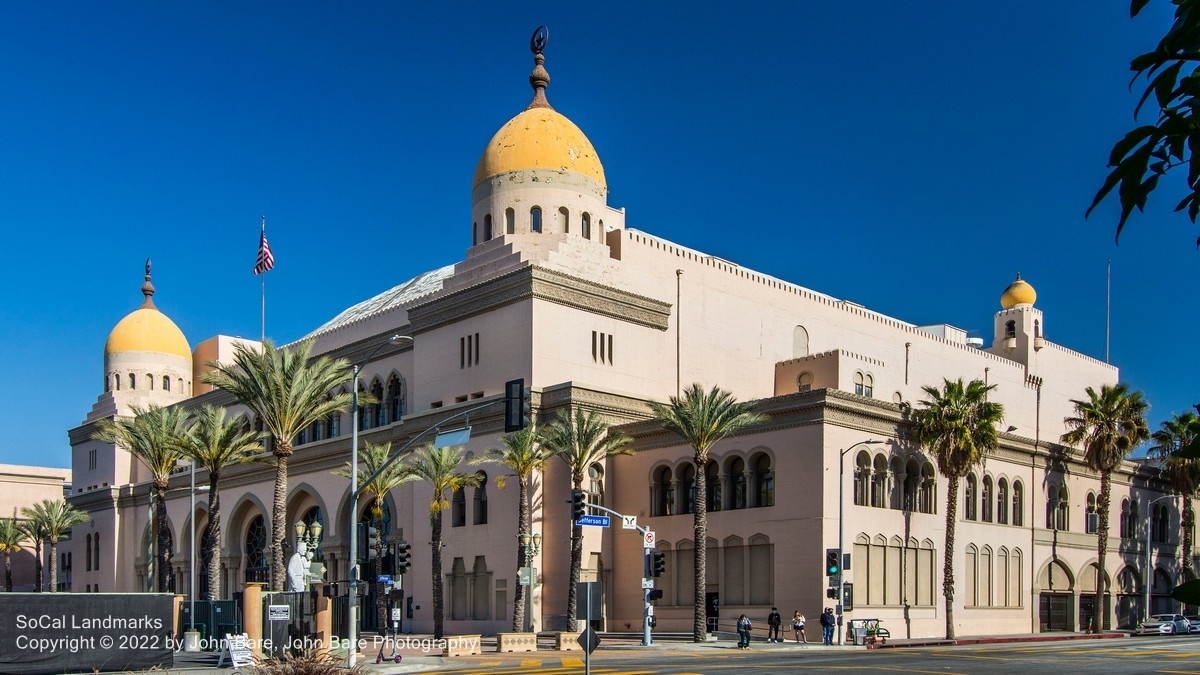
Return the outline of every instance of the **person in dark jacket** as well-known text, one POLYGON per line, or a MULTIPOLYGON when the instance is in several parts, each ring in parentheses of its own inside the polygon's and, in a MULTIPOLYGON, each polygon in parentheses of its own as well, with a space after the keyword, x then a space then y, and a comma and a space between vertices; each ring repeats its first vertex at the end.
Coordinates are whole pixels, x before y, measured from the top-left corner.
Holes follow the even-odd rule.
POLYGON ((780 635, 782 619, 776 607, 772 607, 767 619, 768 627, 768 642, 772 643, 783 642, 780 635))
POLYGON ((826 607, 820 618, 820 624, 823 630, 823 645, 833 645, 833 638, 834 628, 836 624, 836 618, 834 617, 832 608, 826 607))

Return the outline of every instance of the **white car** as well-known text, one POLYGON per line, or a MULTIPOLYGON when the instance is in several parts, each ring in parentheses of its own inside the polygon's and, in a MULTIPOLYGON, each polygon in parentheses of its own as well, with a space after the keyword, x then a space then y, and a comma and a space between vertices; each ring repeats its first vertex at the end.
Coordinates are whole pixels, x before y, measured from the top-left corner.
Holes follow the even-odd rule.
POLYGON ((1190 622, 1182 614, 1154 614, 1147 620, 1140 623, 1135 631, 1136 635, 1165 635, 1186 634, 1190 633, 1190 622))

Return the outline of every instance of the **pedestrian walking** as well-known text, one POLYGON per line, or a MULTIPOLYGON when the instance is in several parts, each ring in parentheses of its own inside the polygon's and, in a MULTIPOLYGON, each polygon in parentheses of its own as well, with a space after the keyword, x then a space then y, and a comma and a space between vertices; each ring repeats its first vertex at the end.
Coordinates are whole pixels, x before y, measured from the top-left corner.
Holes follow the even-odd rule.
POLYGON ((737 623, 737 630, 739 638, 738 643, 738 647, 743 650, 748 650, 750 642, 750 633, 752 626, 750 619, 744 613, 739 616, 737 623))
POLYGON ((834 627, 836 623, 832 608, 826 607, 820 618, 820 622, 823 632, 823 645, 833 646, 833 639, 834 627))
POLYGON ((784 642, 781 638, 781 627, 782 621, 781 616, 776 607, 772 607, 767 619, 768 627, 768 642, 773 643, 784 642))
POLYGON ((798 610, 795 610, 792 622, 792 627, 795 635, 795 639, 797 643, 803 642, 808 643, 804 631, 806 618, 802 612, 798 610))

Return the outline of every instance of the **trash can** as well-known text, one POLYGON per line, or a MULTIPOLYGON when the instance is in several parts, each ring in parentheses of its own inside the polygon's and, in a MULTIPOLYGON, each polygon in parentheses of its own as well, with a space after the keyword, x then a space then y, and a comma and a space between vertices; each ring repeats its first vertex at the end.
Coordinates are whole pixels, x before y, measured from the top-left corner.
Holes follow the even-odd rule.
POLYGON ((848 639, 852 640, 853 644, 860 646, 864 646, 867 632, 867 623, 877 621, 876 619, 853 619, 849 621, 848 634, 848 639))

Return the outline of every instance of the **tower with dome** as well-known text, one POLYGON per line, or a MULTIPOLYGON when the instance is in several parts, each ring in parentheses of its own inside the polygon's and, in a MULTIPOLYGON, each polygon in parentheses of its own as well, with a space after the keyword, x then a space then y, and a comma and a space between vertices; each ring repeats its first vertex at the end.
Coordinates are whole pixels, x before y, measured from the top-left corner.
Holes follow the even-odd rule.
MULTIPOLYGON (((404 447, 450 416, 493 402, 472 416, 465 451, 472 458, 502 444, 504 383, 521 377, 531 389, 537 422, 577 409, 596 412, 633 439, 634 454, 597 461, 583 477, 589 501, 631 516, 654 532, 668 563, 654 611, 659 631, 691 631, 694 487, 705 480, 708 518, 706 598, 719 623, 736 614, 764 615, 771 606, 813 608, 826 605, 823 554, 844 535, 856 615, 907 626, 915 638, 945 631, 941 589, 946 487, 933 458, 907 440, 910 409, 945 379, 985 380, 1006 413, 998 451, 964 481, 956 548, 956 616, 963 634, 1073 629, 1089 615, 1096 540, 1088 530, 1099 484, 1076 450, 1059 445, 1064 420, 1085 388, 1118 382, 1117 368, 1048 339, 1034 288, 1018 275, 992 314, 993 299, 979 299, 979 321, 993 320, 991 343, 949 323, 913 323, 756 270, 654 235, 654 225, 607 203, 609 181, 596 148, 566 114, 551 106, 545 44, 535 42, 531 102, 483 143, 472 180, 470 211, 461 214, 465 255, 350 305, 297 339, 313 342, 313 353, 362 363, 359 441, 404 447), (665 401, 693 383, 721 387, 770 416, 767 422, 716 445, 698 476, 691 448, 649 419, 649 401, 665 401), (387 343, 397 333, 413 340, 387 343)), ((132 403, 239 406, 225 392, 194 387, 199 369, 228 351, 231 338, 216 336, 190 352, 184 335, 153 305, 148 270, 144 305, 116 325, 106 346, 104 390, 85 422, 71 432, 77 484, 71 501, 93 514, 102 545, 99 570, 75 571, 75 590, 143 590, 146 485, 128 458, 89 439, 96 420, 129 413, 132 403)), ((483 474, 481 486, 447 494, 443 555, 447 633, 495 633, 513 628, 518 490, 496 486, 504 466, 463 464, 483 474)), ((348 413, 317 422, 297 437, 290 467, 287 521, 323 522, 320 556, 332 580, 350 575, 349 527, 367 516, 349 513, 348 481, 331 473, 349 458, 352 419, 348 413)), ((532 605, 532 626, 542 630, 578 629, 566 625, 571 475, 556 459, 531 482, 532 530, 541 537, 532 605)), ((643 539, 619 528, 584 528, 583 577, 592 578, 598 630, 638 632, 642 624, 643 539)), ((231 597, 246 583, 261 581, 264 522, 269 522, 273 469, 263 462, 231 468, 223 491, 222 596, 231 597)), ((385 537, 412 542, 413 565, 403 585, 406 629, 427 633, 433 626, 428 487, 406 482, 385 499, 385 537)), ((1107 626, 1125 625, 1146 609, 1138 591, 1153 578, 1183 579, 1181 559, 1163 550, 1147 570, 1134 538, 1122 535, 1122 547, 1111 547, 1112 603, 1101 612, 1107 626)), ((1149 469, 1129 461, 1114 477, 1114 514, 1132 527, 1166 488, 1149 469)), ((183 490, 167 501, 175 540, 207 515, 203 498, 192 515, 183 490)), ((186 587, 186 546, 175 559, 177 590, 186 587)), ((365 629, 377 628, 370 609, 361 616, 365 629)))

